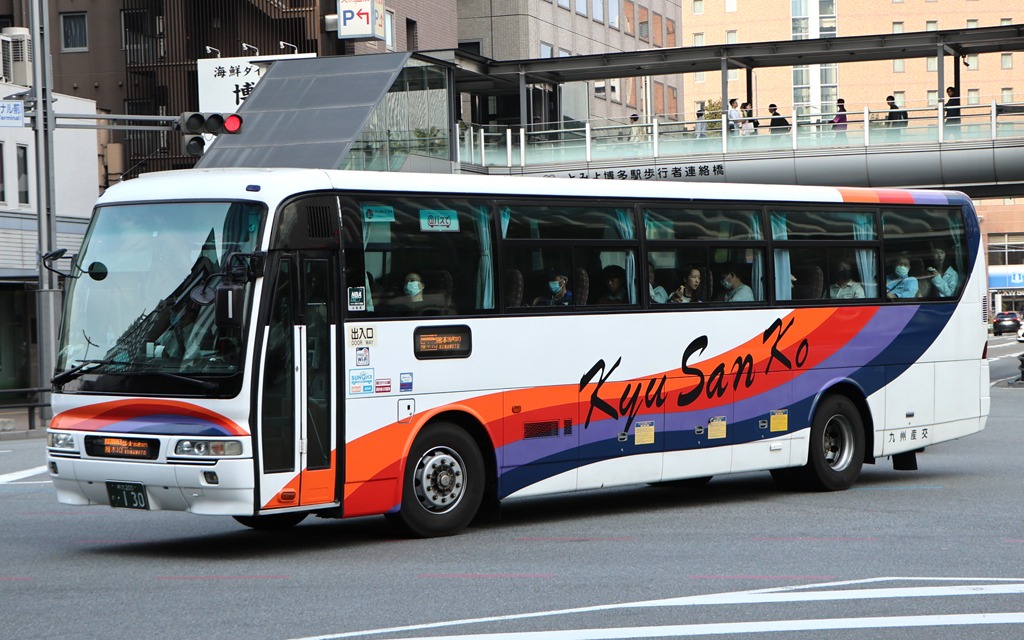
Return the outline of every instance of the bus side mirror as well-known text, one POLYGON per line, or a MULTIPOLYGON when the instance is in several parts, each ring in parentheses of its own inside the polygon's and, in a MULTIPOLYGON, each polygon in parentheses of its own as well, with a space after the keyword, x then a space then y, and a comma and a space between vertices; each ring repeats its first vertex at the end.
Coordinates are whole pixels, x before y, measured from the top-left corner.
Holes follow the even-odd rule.
POLYGON ((215 290, 215 321, 217 326, 221 328, 237 328, 242 326, 244 297, 242 285, 225 283, 217 286, 215 290))

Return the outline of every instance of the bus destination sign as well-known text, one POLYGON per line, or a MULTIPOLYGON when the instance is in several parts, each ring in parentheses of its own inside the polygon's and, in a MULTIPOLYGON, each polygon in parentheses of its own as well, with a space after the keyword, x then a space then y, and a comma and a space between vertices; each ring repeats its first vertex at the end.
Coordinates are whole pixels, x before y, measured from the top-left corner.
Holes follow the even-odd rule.
POLYGON ((414 332, 414 351, 416 359, 455 358, 465 358, 469 356, 472 350, 471 332, 469 327, 465 325, 456 325, 452 326, 417 327, 414 332))
POLYGON ((92 457, 106 457, 144 459, 154 459, 158 457, 159 441, 148 439, 140 439, 120 437, 88 436, 85 441, 87 454, 92 457))

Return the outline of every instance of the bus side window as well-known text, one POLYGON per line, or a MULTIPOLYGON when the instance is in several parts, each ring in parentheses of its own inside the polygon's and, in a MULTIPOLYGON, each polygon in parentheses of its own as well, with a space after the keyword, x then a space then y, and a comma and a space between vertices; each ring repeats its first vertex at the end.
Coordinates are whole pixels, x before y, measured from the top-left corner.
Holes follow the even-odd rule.
POLYGON ((967 253, 962 215, 959 209, 894 208, 882 210, 883 234, 886 242, 887 290, 898 278, 913 278, 916 282, 916 288, 910 282, 901 282, 894 288, 903 294, 897 297, 910 297, 937 300, 955 298, 959 295, 967 279, 967 253), (907 266, 907 276, 902 276, 896 272, 896 267, 907 266))

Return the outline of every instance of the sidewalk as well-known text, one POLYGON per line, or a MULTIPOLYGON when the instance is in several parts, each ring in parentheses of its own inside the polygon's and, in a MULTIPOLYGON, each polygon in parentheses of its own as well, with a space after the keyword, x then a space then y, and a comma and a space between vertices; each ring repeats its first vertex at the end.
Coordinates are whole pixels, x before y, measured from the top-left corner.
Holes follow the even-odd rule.
POLYGON ((45 437, 47 421, 39 419, 39 409, 35 409, 36 413, 35 430, 29 430, 28 409, 6 409, 0 406, 0 441, 18 440, 45 437))

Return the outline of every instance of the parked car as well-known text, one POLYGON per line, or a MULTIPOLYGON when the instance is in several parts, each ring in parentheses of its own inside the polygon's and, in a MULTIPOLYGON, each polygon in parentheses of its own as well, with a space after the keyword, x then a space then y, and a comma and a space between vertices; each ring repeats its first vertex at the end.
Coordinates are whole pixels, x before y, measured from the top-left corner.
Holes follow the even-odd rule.
POLYGON ((1017 333, 1021 328, 1020 316, 1016 311, 999 312, 995 318, 993 324, 993 332, 997 337, 1003 333, 1017 333))

